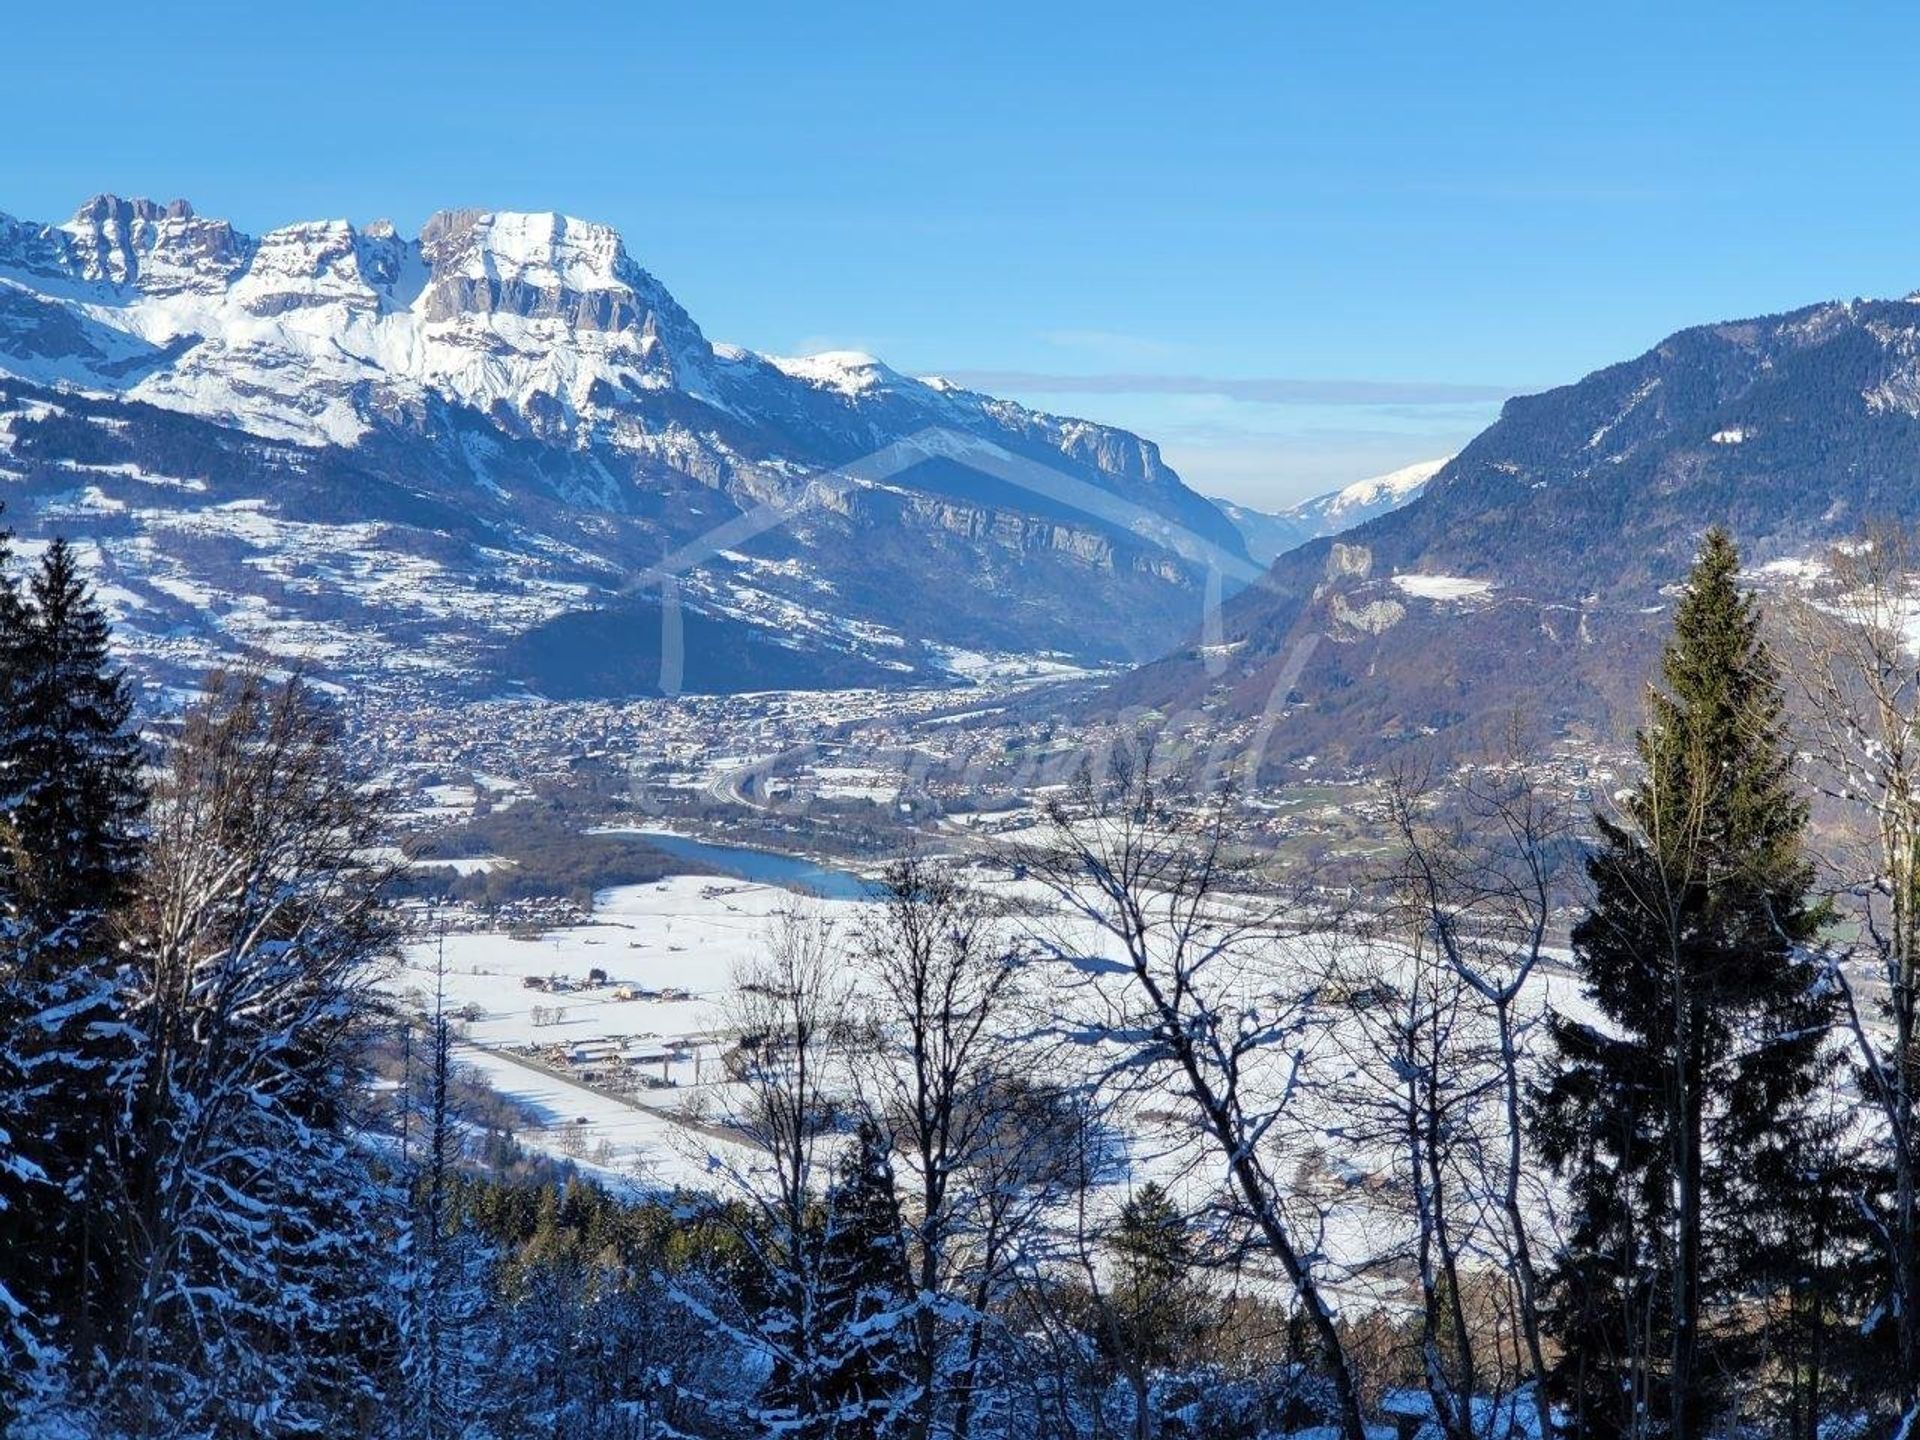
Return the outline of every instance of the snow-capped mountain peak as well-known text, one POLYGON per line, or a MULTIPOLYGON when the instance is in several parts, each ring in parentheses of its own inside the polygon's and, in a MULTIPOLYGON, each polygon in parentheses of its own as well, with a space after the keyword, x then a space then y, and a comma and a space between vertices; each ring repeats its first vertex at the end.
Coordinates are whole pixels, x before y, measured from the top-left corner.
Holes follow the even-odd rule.
POLYGON ((436 213, 424 227, 420 243, 434 264, 436 277, 494 281, 527 286, 542 292, 614 290, 632 293, 632 268, 619 235, 610 227, 552 212, 499 212, 476 210, 453 210, 436 213))
MULTIPOLYGON (((510 631, 618 606, 667 559, 685 603, 754 628, 756 665, 791 649, 858 651, 860 660, 828 667, 841 677, 921 673, 934 646, 1045 648, 1110 659, 1167 645, 1192 626, 1207 567, 1245 568, 1238 533, 1137 435, 902 374, 865 352, 835 351, 790 359, 714 344, 610 226, 551 211, 442 210, 409 239, 384 222, 300 221, 251 237, 185 203, 98 196, 58 226, 0 217, 0 477, 20 533, 92 533, 138 595, 173 529, 218 533, 252 558, 217 566, 235 616, 291 611, 343 588, 382 617, 404 600, 371 577, 442 575, 431 623, 454 625, 477 655, 510 631), (357 575, 316 580, 301 569, 341 537, 296 534, 292 495, 333 529, 354 528, 357 575), (857 483, 815 485, 815 477, 852 467, 857 483), (455 532, 471 547, 453 564, 443 558, 455 532), (252 569, 275 576, 269 596, 253 589, 252 569)), ((596 670, 632 628, 584 619, 579 663, 596 670)), ((163 576, 179 593, 206 580, 185 558, 163 576)), ((529 641, 528 663, 547 663, 553 648, 529 641)))
POLYGON ((11 307, 32 313, 34 299, 69 301, 87 325, 88 343, 46 354, 46 346, 11 345, 0 363, 27 378, 76 382, 233 423, 255 433, 310 443, 354 444, 375 422, 443 398, 487 413, 500 406, 534 424, 570 429, 591 422, 596 392, 670 387, 710 396, 712 352, 699 328, 658 282, 631 260, 613 228, 555 213, 459 210, 434 214, 415 241, 402 240, 385 222, 362 231, 343 220, 302 222, 254 238, 197 215, 189 204, 102 196, 57 228, 0 223, 0 286, 14 290, 11 307))
POLYGON ((1340 521, 1365 510, 1366 518, 1414 498, 1426 484, 1453 457, 1449 456, 1414 463, 1383 474, 1358 481, 1326 496, 1305 502, 1286 513, 1297 514, 1313 507, 1330 521, 1340 521))
POLYGON ((1215 501, 1241 532, 1252 558, 1264 564, 1285 552, 1310 541, 1356 527, 1413 501, 1452 457, 1417 462, 1380 475, 1369 477, 1277 512, 1265 512, 1226 501, 1215 501))
POLYGON ((218 290, 246 264, 252 246, 227 221, 201 219, 186 200, 164 203, 99 194, 85 203, 56 232, 67 240, 67 263, 76 279, 137 288, 152 294, 218 290))
POLYGON ((799 357, 765 356, 766 361, 784 374, 813 386, 854 396, 881 387, 895 387, 904 383, 916 383, 887 366, 872 354, 855 350, 831 350, 799 357))

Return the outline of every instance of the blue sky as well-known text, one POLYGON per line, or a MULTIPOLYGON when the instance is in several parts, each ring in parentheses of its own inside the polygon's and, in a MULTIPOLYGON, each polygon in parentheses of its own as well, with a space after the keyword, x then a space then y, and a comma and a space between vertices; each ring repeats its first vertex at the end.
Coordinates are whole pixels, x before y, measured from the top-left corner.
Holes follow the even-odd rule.
POLYGON ((1497 395, 1559 383, 1643 349, 1677 327, 1838 296, 1903 294, 1920 286, 1919 7, 1900 5, 1276 5, 976 4, 933 6, 729 3, 603 6, 331 0, 326 5, 21 6, 0 22, 0 211, 57 220, 95 191, 182 197, 255 231, 301 217, 391 218, 408 230, 447 205, 555 209, 611 222, 714 337, 773 351, 866 348, 902 369, 974 378, 1031 402, 1141 429, 1203 490, 1274 503, 1457 446, 1497 413, 1497 395))

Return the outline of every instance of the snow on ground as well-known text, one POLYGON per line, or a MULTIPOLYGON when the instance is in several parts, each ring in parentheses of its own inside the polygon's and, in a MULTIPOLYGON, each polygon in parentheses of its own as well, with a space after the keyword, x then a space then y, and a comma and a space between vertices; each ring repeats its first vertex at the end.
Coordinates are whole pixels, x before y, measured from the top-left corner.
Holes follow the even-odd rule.
POLYGON ((462 876, 480 873, 487 873, 500 868, 513 866, 514 861, 495 855, 447 858, 429 856, 415 862, 420 868, 436 868, 449 869, 462 876))
POLYGON ((815 766, 811 773, 817 795, 827 799, 865 799, 881 804, 889 803, 898 797, 902 776, 897 772, 854 766, 815 766))
POLYGON ((776 914, 799 903, 832 915, 856 910, 857 902, 802 901, 786 890, 713 877, 677 876, 649 885, 619 887, 598 894, 591 923, 523 937, 495 931, 455 934, 410 945, 390 985, 424 999, 432 993, 436 960, 444 943, 446 1005, 457 1015, 471 1005, 476 1018, 464 1024, 463 1060, 482 1071, 497 1090, 549 1117, 541 1130, 520 1139, 555 1154, 597 1159, 608 1169, 665 1184, 710 1184, 708 1154, 716 1150, 738 1163, 745 1148, 671 1117, 722 1113, 726 1097, 720 1054, 727 1045, 727 999, 735 969, 759 953, 776 914), (503 1052, 510 1047, 537 1046, 558 1056, 611 1040, 623 1043, 622 1056, 647 1057, 633 1068, 648 1079, 670 1081, 670 1087, 637 1091, 634 1104, 503 1052), (585 988, 592 968, 607 972, 607 984, 585 988), (574 988, 529 989, 529 978, 574 988), (617 999, 625 986, 648 998, 617 999))
POLYGON ((1405 594, 1418 598, 1432 600, 1460 600, 1484 597, 1494 589, 1492 582, 1464 577, 1442 575, 1402 574, 1392 577, 1393 584, 1405 594))
POLYGON ((1762 577, 1805 583, 1816 581, 1825 577, 1828 567, 1822 560, 1812 557, 1789 557, 1772 560, 1758 567, 1757 574, 1762 577))
POLYGON ((1920 656, 1920 594, 1911 589, 1905 594, 1877 596, 1868 589, 1845 591, 1835 581, 1832 559, 1822 553, 1802 556, 1777 558, 1761 565, 1753 572, 1757 583, 1777 585, 1798 592, 1818 609, 1849 624, 1864 622, 1889 627, 1900 636, 1909 655, 1920 656))
MULTIPOLYGON (((765 1160, 721 1123, 739 1099, 721 1061, 730 1045, 729 994, 738 969, 761 954, 776 916, 799 905, 851 930, 861 902, 804 899, 770 886, 700 875, 601 891, 590 922, 534 935, 459 933, 412 944, 389 984, 421 1005, 431 996, 442 952, 446 1004, 461 1021, 461 1059, 537 1118, 518 1138, 530 1146, 632 1183, 729 1191, 734 1175, 765 1160), (597 1087, 616 1073, 642 1082, 618 1094, 597 1087)), ((1315 1105, 1282 1124, 1275 1136, 1329 1207, 1320 1246, 1334 1268, 1339 1294, 1389 1299, 1398 1281, 1363 1270, 1363 1263, 1400 1243, 1404 1215, 1377 1203, 1378 1177, 1396 1167, 1397 1156, 1355 1144, 1344 1112, 1315 1105)), ((1128 1164, 1092 1197, 1096 1209, 1112 1209, 1145 1179, 1159 1180, 1188 1203, 1200 1205, 1225 1178, 1218 1156, 1192 1130, 1177 1092, 1152 1087, 1120 1099, 1113 1118, 1126 1136, 1128 1164)), ((1034 982, 1066 1015, 1112 1015, 1131 983, 1109 938, 1043 904, 1035 919, 1057 957, 1034 982)), ((1242 982, 1283 994, 1330 973, 1394 978, 1404 960, 1399 951, 1306 935, 1277 950, 1244 957, 1242 982)), ((1333 998, 1326 1028, 1300 1038, 1307 1049, 1343 1072, 1367 1011, 1333 998)), ((1035 1055, 1035 1077, 1070 1082, 1093 1075, 1117 1057, 1108 1041, 1035 1055)), ((1548 1003, 1585 1018, 1591 1010, 1557 961, 1543 968, 1526 1009, 1548 1003)), ((1289 1084, 1290 1045, 1250 1065, 1242 1079, 1250 1104, 1272 1098, 1289 1084)), ((1030 881, 1002 883, 1008 900, 1044 902, 1045 891, 1030 881)))
MULTIPOLYGON (((797 900, 785 890, 717 877, 677 876, 649 885, 617 887, 598 894, 591 923, 549 931, 530 939, 494 931, 448 935, 445 940, 449 1004, 478 1003, 487 1014, 468 1028, 473 1040, 492 1044, 560 1042, 615 1033, 668 1037, 704 1036, 725 1025, 722 1003, 736 966, 755 955, 775 914, 797 900), (525 987, 527 977, 580 983, 595 967, 608 972, 609 987, 548 992, 525 987), (693 997, 682 1002, 616 1001, 611 991, 622 983, 653 990, 681 990, 693 997), (566 1023, 534 1029, 530 1020, 534 1006, 565 1009, 566 1023)), ((408 950, 409 984, 430 983, 436 942, 423 942, 408 950)))
POLYGON ((576 1162, 605 1180, 635 1182, 644 1187, 719 1189, 726 1170, 753 1167, 756 1155, 749 1147, 729 1143, 708 1132, 696 1130, 650 1107, 656 1103, 643 1097, 636 1103, 588 1089, 563 1077, 522 1063, 509 1055, 470 1045, 458 1046, 457 1062, 481 1074, 492 1088, 528 1108, 540 1120, 540 1129, 517 1133, 521 1143, 576 1162))
POLYGON ((429 819, 446 822, 463 820, 471 817, 477 804, 478 796, 473 786, 451 783, 423 786, 423 793, 426 803, 416 812, 429 819))
POLYGON ((1101 673, 1100 668, 1079 663, 1058 652, 1020 653, 979 651, 950 646, 932 645, 930 649, 938 656, 940 666, 954 676, 978 683, 1011 680, 1054 680, 1078 678, 1101 673))

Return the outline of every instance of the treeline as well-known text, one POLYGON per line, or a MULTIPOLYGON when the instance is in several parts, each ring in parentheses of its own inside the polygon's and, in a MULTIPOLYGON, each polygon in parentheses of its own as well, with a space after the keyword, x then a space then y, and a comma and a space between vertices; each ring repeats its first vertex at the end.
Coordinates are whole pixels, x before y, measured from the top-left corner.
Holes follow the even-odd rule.
POLYGON ((651 883, 672 874, 701 873, 698 863, 675 860, 636 834, 595 833, 582 828, 593 811, 572 809, 559 797, 543 796, 485 814, 407 845, 416 867, 397 882, 407 893, 447 897, 487 911, 514 901, 559 896, 589 907, 596 892, 615 886, 651 883), (435 870, 436 862, 474 856, 494 856, 509 863, 458 875, 450 866, 435 870))
MULTIPOLYGON (((727 1440, 778 1434, 889 1436, 913 1433, 909 1336, 877 1333, 907 1309, 905 1278, 887 1267, 905 1256, 889 1235, 885 1180, 847 1175, 814 1202, 805 1243, 820 1261, 806 1322, 819 1339, 808 1381, 811 1409, 796 1400, 803 1381, 789 1360, 773 1358, 791 1294, 763 1263, 769 1236, 750 1203, 708 1193, 625 1200, 578 1178, 508 1182, 468 1173, 448 1182, 441 1236, 424 1245, 402 1310, 408 1362, 392 1397, 412 1412, 369 1425, 368 1432, 478 1436, 693 1436, 727 1440)), ((968 1429, 979 1435, 1135 1434, 1134 1368, 1150 1391, 1155 1433, 1187 1440, 1249 1440, 1318 1424, 1320 1393, 1293 1356, 1284 1309, 1250 1297, 1222 1303, 1189 1266, 1187 1222, 1151 1187, 1121 1217, 1105 1246, 1111 1278, 1091 1287, 1062 1268, 1040 1290, 1008 1288, 972 1362, 978 1373, 968 1429)), ((937 1397, 931 1433, 950 1434, 965 1412, 958 1394, 937 1397)))

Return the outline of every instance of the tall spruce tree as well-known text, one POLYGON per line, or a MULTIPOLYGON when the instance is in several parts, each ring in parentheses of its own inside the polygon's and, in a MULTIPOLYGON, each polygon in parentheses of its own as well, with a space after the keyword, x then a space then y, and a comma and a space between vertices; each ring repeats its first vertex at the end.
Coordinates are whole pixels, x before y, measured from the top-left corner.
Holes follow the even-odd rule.
POLYGON ((46 1334, 66 1347, 85 1347, 93 1337, 94 1309, 112 1289, 113 1256, 97 1214, 105 1201, 102 1170, 113 1113, 109 1071, 126 1054, 116 995, 116 958, 106 932, 106 918, 127 892, 137 866, 144 803, 140 741, 131 728, 132 697, 123 671, 111 660, 107 622, 65 542, 52 543, 21 595, 10 580, 0 589, 0 905, 3 909, 7 1047, 0 1068, 7 1114, 33 1117, 14 1137, 16 1163, 0 1167, 8 1193, 0 1210, 0 1253, 22 1262, 21 1273, 0 1275, 0 1282, 46 1325, 46 1334))
POLYGON ((42 950, 46 969, 60 967, 60 954, 95 943, 101 919, 123 895, 136 867, 145 794, 140 779, 141 745, 130 724, 134 700, 124 670, 112 663, 109 624, 65 540, 54 540, 29 581, 24 604, 15 606, 4 644, 12 682, 0 745, 0 818, 5 825, 7 898, 21 929, 42 950))
POLYGON ((829 1433, 847 1440, 874 1440, 896 1433, 912 1382, 907 1354, 908 1268, 904 1249, 902 1219, 888 1145, 876 1125, 862 1123, 854 1146, 840 1159, 836 1180, 828 1195, 821 1255, 819 1317, 823 1362, 818 1394, 829 1433))
MULTIPOLYGON (((36 1207, 50 1202, 46 1174, 32 1157, 32 1122, 28 1108, 28 1057, 20 1045, 30 1011, 29 977, 21 961, 11 886, 0 885, 0 1341, 0 1414, 17 1410, 25 1390, 52 1362, 43 1318, 26 1302, 33 1298, 27 1266, 36 1207)), ((18 643, 23 631, 19 589, 11 572, 12 532, 0 529, 0 727, 6 727, 16 708, 18 643)))
POLYGON ((300 681, 277 683, 256 672, 209 676, 204 699, 185 714, 158 776, 140 882, 120 922, 129 955, 126 1014, 134 1053, 119 1070, 121 1196, 108 1212, 125 1273, 106 1350, 106 1393, 131 1433, 154 1434, 163 1416, 176 1433, 265 1436, 352 1434, 344 1418, 366 1401, 366 1337, 381 1335, 384 1283, 367 1263, 368 1238, 389 1198, 372 1180, 351 1119, 370 1014, 367 986, 393 939, 384 893, 393 871, 378 855, 387 832, 383 797, 342 748, 337 714, 300 681))
POLYGON ((1193 1245, 1186 1220, 1163 1187, 1150 1181, 1123 1204, 1110 1244, 1114 1257, 1113 1296, 1120 1334, 1112 1339, 1146 1369, 1159 1369, 1175 1365, 1194 1328, 1195 1310, 1193 1245))
POLYGON ((1738 588, 1738 555, 1727 534, 1710 531, 1683 592, 1637 746, 1643 775, 1618 820, 1598 817, 1601 844, 1589 863, 1595 897, 1572 937, 1575 959, 1600 1026, 1559 1013, 1551 1019, 1552 1054, 1535 1110, 1539 1144, 1573 1191, 1571 1230, 1549 1285, 1550 1315, 1562 1353, 1549 1381, 1575 1435, 1699 1437, 1724 1413, 1752 1364, 1750 1329, 1735 1312, 1785 1231, 1776 1221, 1803 1189, 1787 1179, 1800 1159, 1809 1098, 1830 1066, 1831 998, 1805 948, 1823 921, 1804 844, 1808 808, 1795 790, 1782 731, 1782 695, 1755 602, 1738 588))

